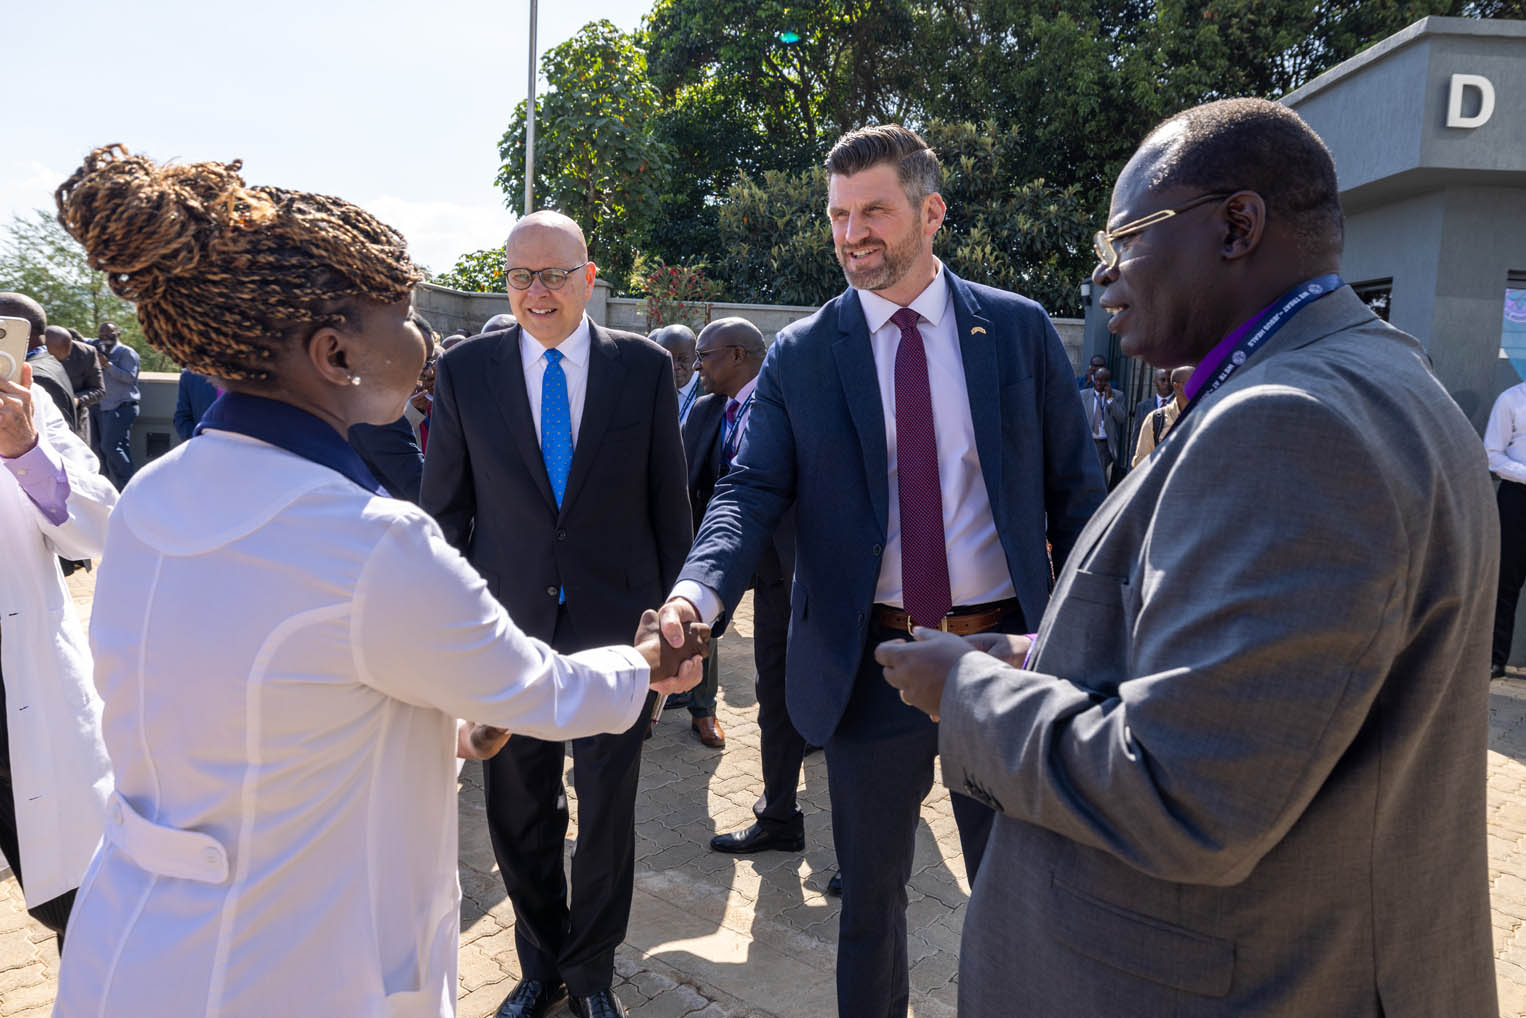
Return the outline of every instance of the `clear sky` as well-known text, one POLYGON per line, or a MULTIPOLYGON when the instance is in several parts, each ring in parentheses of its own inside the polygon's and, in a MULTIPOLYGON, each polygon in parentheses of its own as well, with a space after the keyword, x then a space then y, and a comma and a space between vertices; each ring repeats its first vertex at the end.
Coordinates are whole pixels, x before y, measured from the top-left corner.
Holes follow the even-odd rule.
MULTIPOLYGON (((131 0, 127 2, 39 3, 5 2, 4 110, 0 114, 0 223, 33 208, 53 209, 52 192, 94 146, 116 142, 160 160, 243 159, 246 182, 334 194, 363 206, 406 234, 415 258, 439 273, 464 252, 501 243, 513 219, 493 181, 498 165, 496 143, 527 89, 528 0, 259 0, 131 0)), ((606 17, 625 30, 634 29, 651 6, 649 0, 586 0, 574 4, 540 1, 538 39, 539 53, 569 38, 586 22, 606 17)))

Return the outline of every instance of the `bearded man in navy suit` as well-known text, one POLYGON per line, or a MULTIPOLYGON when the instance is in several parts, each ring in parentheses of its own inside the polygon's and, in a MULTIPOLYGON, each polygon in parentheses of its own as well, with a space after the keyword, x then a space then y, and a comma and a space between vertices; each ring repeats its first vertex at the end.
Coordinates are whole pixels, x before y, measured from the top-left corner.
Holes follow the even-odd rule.
MULTIPOLYGON (((965 634, 994 630, 1022 633, 1045 612, 1054 566, 1062 561, 1105 491, 1065 350, 1042 307, 1016 294, 964 282, 933 255, 933 240, 945 218, 937 157, 916 134, 895 124, 857 130, 841 138, 828 157, 828 208, 837 256, 851 287, 812 316, 781 331, 761 368, 747 429, 729 472, 719 480, 691 552, 662 614, 665 635, 677 644, 684 620, 711 620, 736 604, 788 506, 795 504, 797 530, 787 668, 788 713, 803 738, 826 749, 835 846, 844 879, 837 973, 839 1012, 845 1018, 900 1018, 908 1012, 905 895, 921 804, 931 787, 938 738, 936 723, 897 699, 869 650, 915 623, 965 634)), ((989 808, 957 793, 952 797, 968 872, 973 878, 993 819, 989 808)))

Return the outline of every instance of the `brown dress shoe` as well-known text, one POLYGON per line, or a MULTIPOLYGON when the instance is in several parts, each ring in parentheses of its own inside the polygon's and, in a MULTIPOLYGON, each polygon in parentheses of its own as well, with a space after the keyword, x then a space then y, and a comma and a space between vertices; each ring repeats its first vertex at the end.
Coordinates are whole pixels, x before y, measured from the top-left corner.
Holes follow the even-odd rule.
POLYGON ((701 743, 707 747, 717 749, 724 748, 725 742, 724 734, 716 718, 712 717, 694 717, 691 722, 691 728, 701 743))

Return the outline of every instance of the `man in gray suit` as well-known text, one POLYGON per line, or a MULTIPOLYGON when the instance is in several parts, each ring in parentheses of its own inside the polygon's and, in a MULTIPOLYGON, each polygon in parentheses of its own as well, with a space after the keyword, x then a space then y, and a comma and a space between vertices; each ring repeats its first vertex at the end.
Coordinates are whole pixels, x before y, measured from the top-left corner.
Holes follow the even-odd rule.
POLYGON ((971 641, 920 630, 919 642, 878 648, 887 679, 907 701, 939 717, 944 781, 999 813, 972 891, 961 950, 960 1018, 1060 1015, 1303 1018, 1493 1018, 1497 1013, 1485 841, 1486 663, 1498 542, 1483 451, 1475 432, 1432 374, 1420 344, 1377 319, 1337 276, 1343 229, 1333 164, 1323 144, 1290 109, 1245 98, 1199 106, 1165 122, 1147 138, 1118 178, 1093 280, 1126 354, 1161 364, 1196 363, 1188 409, 1154 455, 1129 474, 1077 539, 1034 640, 988 634, 971 641))
POLYGON ((1128 463, 1126 456, 1128 420, 1128 410, 1124 399, 1111 385, 1111 372, 1105 367, 1099 366, 1092 371, 1090 387, 1081 391, 1080 396, 1101 467, 1110 489, 1117 485, 1126 471, 1128 463))

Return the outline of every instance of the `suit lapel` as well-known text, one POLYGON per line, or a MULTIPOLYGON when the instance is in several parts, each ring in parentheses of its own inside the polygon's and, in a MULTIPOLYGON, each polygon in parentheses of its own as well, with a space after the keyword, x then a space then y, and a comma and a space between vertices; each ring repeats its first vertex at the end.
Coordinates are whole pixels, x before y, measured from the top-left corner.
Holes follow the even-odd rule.
POLYGON ((869 334, 861 305, 855 293, 850 288, 839 302, 838 313, 839 336, 832 347, 850 416, 858 433, 868 490, 879 528, 883 534, 888 526, 888 456, 886 444, 884 411, 869 334))
POLYGON ((520 328, 516 326, 498 339, 497 359, 498 397, 495 401, 502 415, 507 432, 525 463, 528 471, 549 508, 555 512, 556 504, 544 463, 530 406, 520 348, 520 328))
POLYGON ((991 321, 981 316, 973 294, 966 285, 945 267, 956 319, 956 329, 975 436, 978 459, 994 516, 999 508, 1002 489, 1001 423, 1004 409, 1000 404, 999 369, 996 342, 991 321))
POLYGON ((589 474, 617 404, 625 373, 617 343, 600 327, 590 323, 590 347, 587 384, 583 411, 563 502, 564 511, 578 495, 589 474))

